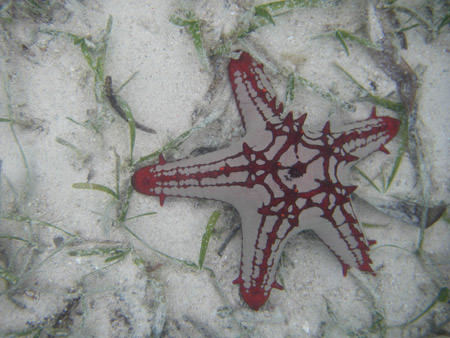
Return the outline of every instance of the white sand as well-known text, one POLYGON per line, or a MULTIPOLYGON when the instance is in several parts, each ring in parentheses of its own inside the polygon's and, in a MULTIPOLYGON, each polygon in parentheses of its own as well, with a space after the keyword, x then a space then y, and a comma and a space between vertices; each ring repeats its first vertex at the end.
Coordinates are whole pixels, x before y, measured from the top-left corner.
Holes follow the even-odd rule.
MULTIPOLYGON (((303 337, 318 336, 341 337, 357 332, 376 335, 379 331, 369 332, 376 315, 384 318, 388 337, 419 336, 427 332, 431 319, 437 325, 448 319, 449 308, 441 304, 423 318, 403 331, 391 327, 411 320, 429 305, 443 286, 448 285, 450 231, 443 219, 425 231, 423 265, 413 253, 417 246, 418 228, 385 215, 366 203, 356 201, 353 206, 361 221, 386 227, 365 229, 367 237, 387 246, 371 251, 377 276, 371 276, 352 269, 347 277, 343 278, 340 264, 326 247, 310 235, 298 236, 287 244, 278 274, 286 291, 274 290, 267 304, 258 313, 248 309, 239 296, 238 287, 231 283, 238 274, 240 258, 240 232, 229 244, 220 258, 216 251, 235 223, 229 207, 219 202, 168 198, 162 209, 157 198, 132 194, 128 216, 154 211, 156 215, 130 220, 125 224, 151 247, 173 257, 197 263, 202 234, 209 217, 215 209, 223 213, 215 228, 222 233, 211 238, 205 265, 214 271, 215 277, 158 255, 114 222, 116 208, 109 195, 95 191, 72 189, 72 183, 88 181, 114 188, 116 153, 121 160, 121 184, 126 185, 131 174, 125 163, 129 154, 128 125, 108 108, 100 134, 77 125, 67 119, 84 122, 95 114, 96 105, 93 88, 93 76, 78 47, 66 38, 39 33, 38 29, 53 29, 97 37, 111 14, 113 22, 105 64, 105 75, 112 75, 115 89, 135 72, 136 76, 119 94, 130 106, 136 120, 157 130, 156 136, 137 131, 134 159, 155 151, 197 123, 217 119, 195 132, 179 149, 166 154, 169 159, 187 157, 195 147, 226 145, 241 134, 238 115, 226 76, 219 80, 212 94, 216 95, 212 102, 205 96, 215 73, 225 70, 228 60, 219 58, 210 70, 201 64, 191 38, 185 29, 169 22, 169 17, 179 8, 191 8, 204 23, 206 46, 212 46, 223 33, 230 31, 251 1, 69 1, 55 13, 52 23, 37 24, 28 19, 17 19, 5 26, 11 34, 10 40, 3 37, 1 72, 8 80, 14 118, 33 121, 30 128, 14 127, 30 168, 30 184, 17 146, 7 122, 0 123, 1 205, 2 216, 15 215, 50 223, 80 237, 76 241, 63 232, 38 223, 0 219, 0 235, 16 236, 30 241, 30 245, 12 238, 0 239, 0 267, 20 277, 15 285, 8 285, 0 278, 0 335, 40 326, 54 336, 56 331, 82 337, 141 337, 161 334, 172 337, 203 336, 303 337), (70 256, 68 252, 114 246, 132 250, 125 259, 112 265, 103 261, 107 256, 70 256), (73 150, 56 142, 57 137, 66 140, 90 157, 86 161, 73 150)), ((347 100, 355 97, 357 89, 333 64, 338 63, 369 89, 370 80, 377 84, 375 95, 384 96, 395 90, 395 85, 375 64, 364 48, 350 42, 350 57, 334 38, 312 39, 325 32, 342 29, 364 36, 365 1, 343 1, 339 7, 295 10, 276 19, 276 25, 262 27, 235 47, 245 49, 269 64, 265 69, 282 99, 287 81, 270 64, 286 71, 293 71, 347 100)), ((447 25, 436 40, 426 43, 423 28, 406 31, 410 48, 400 53, 419 76, 421 85, 417 93, 418 115, 418 132, 424 158, 430 205, 449 200, 448 141, 450 122, 448 111, 450 33, 447 25)), ((339 124, 367 117, 372 104, 358 101, 355 113, 340 110, 306 88, 296 87, 295 99, 289 109, 308 113, 307 125, 319 129, 327 119, 339 124)), ((420 196, 413 166, 406 157, 387 199, 420 196)), ((397 140, 388 145, 393 155, 375 154, 358 166, 380 183, 380 169, 388 176, 399 145, 397 140)), ((362 185, 356 194, 368 201, 375 190, 355 173, 354 178, 362 185)), ((8 118, 7 101, 3 81, 0 118, 8 118)), ((379 114, 394 114, 379 108, 379 114)))

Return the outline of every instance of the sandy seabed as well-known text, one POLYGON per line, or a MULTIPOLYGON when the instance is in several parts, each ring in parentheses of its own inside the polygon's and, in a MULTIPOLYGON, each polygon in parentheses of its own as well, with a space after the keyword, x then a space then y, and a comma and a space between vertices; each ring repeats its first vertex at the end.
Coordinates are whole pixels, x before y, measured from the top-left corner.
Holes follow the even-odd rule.
MULTIPOLYGON (((129 125, 105 101, 98 76, 111 75, 116 93, 127 102, 136 120, 156 131, 156 135, 137 130, 132 161, 164 148, 166 160, 179 159, 201 151, 222 148, 242 136, 243 130, 226 73, 230 52, 208 58, 197 51, 188 27, 176 25, 171 17, 198 20, 204 48, 208 54, 228 41, 232 50, 245 49, 265 65, 279 98, 285 100, 288 74, 293 72, 315 85, 295 85, 293 100, 288 101, 285 109, 308 114, 306 125, 319 130, 328 119, 335 126, 367 118, 374 103, 359 99, 365 94, 335 64, 339 65, 373 95, 400 103, 395 80, 366 47, 347 39, 348 54, 333 32, 344 30, 369 40, 379 18, 386 34, 395 30, 395 20, 403 28, 417 23, 403 10, 390 15, 380 9, 375 15, 368 10, 370 2, 349 0, 312 8, 295 8, 273 18, 275 24, 269 23, 240 39, 231 39, 237 27, 244 27, 255 18, 254 1, 64 1, 37 15, 18 1, 11 9, 2 8, 0 137, 0 336, 18 337, 21 333, 36 337, 74 336, 87 337, 238 337, 335 337, 356 336, 417 337, 449 334, 449 308, 444 297, 449 280, 450 234, 447 213, 421 234, 419 224, 426 211, 439 211, 449 203, 449 153, 450 33, 448 24, 433 34, 421 25, 404 31, 404 36, 391 37, 395 48, 418 79, 410 98, 408 148, 388 192, 380 193, 355 170, 351 183, 359 185, 353 205, 360 222, 373 226, 364 227, 366 237, 378 241, 371 251, 375 276, 351 269, 345 278, 339 261, 315 236, 305 233, 287 242, 277 276, 285 291, 273 290, 268 303, 256 313, 248 308, 239 295, 238 287, 232 284, 239 272, 241 245, 240 231, 233 237, 220 256, 216 252, 239 221, 235 210, 217 201, 168 198, 162 208, 158 199, 133 193, 127 197, 131 174, 129 125), (202 238, 209 216, 217 209, 221 214, 208 248, 203 271, 184 263, 198 261, 202 238), (109 18, 113 19, 103 55, 100 49, 93 56, 104 55, 104 71, 95 74, 82 53, 99 47, 109 18), (112 194, 94 190, 73 188, 74 183, 96 183, 112 189, 112 194), (177 148, 169 146, 187 131, 192 131, 177 148), (435 302, 431 310, 415 321, 409 323, 435 302), (89 38, 79 40, 63 32, 89 38), (407 49, 401 48, 402 38, 407 40, 407 49), (135 218, 131 217, 152 212, 156 214, 135 218), (422 238, 421 251, 417 256, 418 244, 422 238), (120 91, 118 87, 132 77, 120 91)), ((383 186, 403 145, 400 135, 387 146, 391 155, 378 152, 357 165, 379 187, 383 186)), ((408 6, 428 19, 424 1, 397 1, 397 6, 408 6)), ((378 114, 397 116, 394 111, 378 106, 378 114)), ((263 10, 257 20, 269 19, 263 10)), ((435 19, 444 15, 436 10, 435 19)))

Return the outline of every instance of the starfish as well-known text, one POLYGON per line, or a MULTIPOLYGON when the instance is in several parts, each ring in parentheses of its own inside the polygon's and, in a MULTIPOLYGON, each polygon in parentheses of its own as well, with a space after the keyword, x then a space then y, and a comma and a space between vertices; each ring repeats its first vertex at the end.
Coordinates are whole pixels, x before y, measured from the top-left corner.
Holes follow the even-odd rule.
POLYGON ((304 125, 306 113, 295 119, 293 111, 282 118, 283 104, 279 102, 261 64, 257 63, 247 52, 240 52, 239 56, 229 62, 229 77, 246 135, 228 148, 195 157, 167 163, 161 155, 158 164, 147 166, 136 171, 132 178, 132 184, 138 192, 148 195, 159 196, 161 207, 168 196, 206 198, 228 202, 238 210, 242 224, 242 246, 240 272, 238 278, 232 283, 239 284, 242 298, 254 310, 258 310, 268 299, 272 288, 284 289, 276 280, 277 268, 283 248, 289 238, 303 230, 313 230, 342 263, 344 277, 348 268, 353 267, 372 273, 369 246, 374 242, 365 239, 352 207, 350 196, 357 186, 344 184, 348 179, 350 168, 357 161, 378 150, 388 153, 384 145, 397 134, 400 123, 397 119, 385 116, 377 116, 374 107, 368 119, 350 124, 332 131, 328 121, 320 131, 309 131, 304 125))

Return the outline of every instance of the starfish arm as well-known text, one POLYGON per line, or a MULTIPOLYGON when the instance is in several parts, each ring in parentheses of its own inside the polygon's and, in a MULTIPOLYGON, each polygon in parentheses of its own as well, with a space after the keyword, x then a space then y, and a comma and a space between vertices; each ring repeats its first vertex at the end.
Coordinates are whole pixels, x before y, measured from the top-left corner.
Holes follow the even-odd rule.
POLYGON ((257 310, 266 302, 270 295, 272 288, 284 289, 276 280, 276 275, 282 251, 288 239, 298 231, 298 228, 291 225, 287 218, 282 218, 277 215, 271 215, 237 207, 242 221, 242 244, 241 265, 239 277, 233 282, 240 285, 240 292, 244 300, 252 309, 257 310))
POLYGON ((277 100, 274 90, 269 80, 265 75, 263 65, 258 63, 246 52, 240 52, 239 58, 231 60, 229 66, 229 76, 231 84, 243 125, 247 133, 262 132, 266 129, 266 122, 274 124, 283 123, 279 116, 283 111, 283 104, 277 100))
POLYGON ((245 208, 256 207, 252 205, 251 201, 267 200, 268 196, 262 185, 255 186, 254 177, 249 172, 249 163, 248 146, 244 143, 239 142, 229 148, 195 157, 167 163, 161 156, 159 163, 142 168, 136 171, 132 178, 132 184, 138 192, 148 195, 160 197, 161 206, 167 196, 213 199, 236 205, 242 204, 245 208))
POLYGON ((400 121, 396 119, 386 116, 377 117, 374 107, 369 118, 365 120, 356 122, 343 126, 338 130, 331 132, 324 133, 328 138, 328 143, 333 146, 334 153, 341 157, 347 163, 353 162, 363 158, 376 151, 380 150, 384 152, 388 152, 384 145, 388 143, 398 132, 400 125, 400 121))
POLYGON ((304 224, 301 229, 308 229, 313 231, 335 255, 342 264, 344 277, 349 267, 356 267, 362 271, 374 273, 370 265, 372 262, 369 256, 369 245, 373 243, 366 240, 354 213, 349 199, 347 202, 337 205, 331 210, 325 211, 317 207, 312 207, 304 210, 300 216, 299 223, 304 224))

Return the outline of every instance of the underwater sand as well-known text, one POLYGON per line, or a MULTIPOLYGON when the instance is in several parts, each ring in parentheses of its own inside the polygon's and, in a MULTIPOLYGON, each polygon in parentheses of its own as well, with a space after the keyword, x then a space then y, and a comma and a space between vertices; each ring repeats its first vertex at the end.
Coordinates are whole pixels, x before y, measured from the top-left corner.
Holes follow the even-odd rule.
MULTIPOLYGON (((367 238, 378 241, 371 251, 375 276, 351 269, 345 278, 339 261, 317 238, 306 232, 287 242, 277 276, 285 291, 273 290, 267 304, 256 313, 246 306, 232 282, 239 274, 241 234, 237 232, 219 257, 217 251, 240 219, 230 206, 216 201, 167 198, 162 208, 158 198, 131 193, 127 218, 155 211, 155 214, 119 222, 121 206, 110 194, 95 190, 72 188, 73 183, 97 183, 115 190, 118 181, 121 200, 125 201, 132 170, 130 166, 130 140, 128 124, 113 111, 107 102, 96 102, 93 73, 79 47, 68 36, 44 33, 49 30, 72 33, 82 37, 92 36, 91 48, 101 36, 110 15, 113 19, 104 62, 104 74, 112 77, 114 90, 137 73, 117 95, 126 101, 137 121, 157 131, 153 135, 137 129, 133 161, 161 149, 190 129, 190 136, 178 147, 163 152, 167 160, 180 159, 199 148, 214 149, 225 147, 244 133, 226 74, 229 53, 208 60, 199 56, 188 30, 169 21, 172 15, 183 17, 189 9, 201 20, 204 46, 211 51, 246 18, 251 19, 252 1, 110 1, 68 1, 39 19, 19 11, 10 23, 4 23, 1 47, 0 170, 0 336, 15 337, 26 331, 28 336, 115 337, 240 337, 337 337, 354 336, 419 337, 449 331, 449 304, 439 302, 419 320, 402 327, 423 312, 449 284, 450 233, 447 214, 423 232, 422 254, 416 255, 420 233, 421 208, 409 213, 402 209, 409 200, 432 208, 449 203, 449 152, 450 34, 448 23, 433 40, 422 26, 405 31, 408 47, 398 51, 419 79, 415 99, 417 115, 407 139, 415 141, 416 148, 410 146, 388 191, 381 194, 355 170, 351 183, 359 185, 352 204, 360 222, 372 225, 363 229, 367 238), (217 210, 221 213, 208 247, 203 271, 182 262, 198 263, 201 241, 210 215, 217 210)), ((368 39, 368 27, 374 27, 365 1, 340 1, 337 6, 294 9, 232 44, 232 49, 245 49, 262 62, 280 98, 284 101, 288 74, 294 72, 338 98, 330 102, 310 87, 297 84, 287 110, 309 113, 305 124, 313 129, 321 128, 328 119, 337 125, 368 117, 373 103, 357 99, 362 91, 334 64, 338 64, 374 95, 399 102, 394 81, 379 67, 365 47, 348 40, 349 56, 338 39, 324 34, 341 29, 368 39)), ((357 165, 380 188, 391 172, 402 142, 399 136, 386 146, 392 154, 376 153, 357 165)), ((398 1, 398 5, 424 10, 420 1, 398 1)), ((397 13, 403 28, 414 24, 406 13, 397 13)), ((377 106, 379 115, 398 116, 394 111, 377 106)), ((156 157, 139 165, 156 162, 156 157)))

